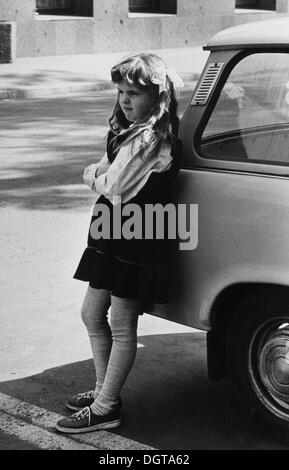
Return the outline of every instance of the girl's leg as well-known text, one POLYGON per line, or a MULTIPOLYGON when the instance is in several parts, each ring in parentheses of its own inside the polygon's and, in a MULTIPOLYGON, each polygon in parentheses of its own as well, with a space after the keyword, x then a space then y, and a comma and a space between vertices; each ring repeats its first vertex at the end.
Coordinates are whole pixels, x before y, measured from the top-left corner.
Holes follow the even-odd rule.
POLYGON ((103 415, 110 413, 118 402, 120 392, 133 364, 136 355, 137 347, 137 330, 138 316, 143 313, 143 304, 135 299, 128 299, 111 296, 111 317, 110 321, 112 336, 112 345, 109 359, 103 384, 98 396, 91 406, 92 413, 103 415))
POLYGON ((112 339, 110 327, 107 318, 107 312, 109 308, 111 300, 109 291, 104 289, 95 289, 89 286, 84 299, 81 311, 82 319, 87 329, 92 351, 96 373, 97 382, 96 386, 95 395, 96 397, 101 389, 103 384, 110 355, 112 343, 112 339))

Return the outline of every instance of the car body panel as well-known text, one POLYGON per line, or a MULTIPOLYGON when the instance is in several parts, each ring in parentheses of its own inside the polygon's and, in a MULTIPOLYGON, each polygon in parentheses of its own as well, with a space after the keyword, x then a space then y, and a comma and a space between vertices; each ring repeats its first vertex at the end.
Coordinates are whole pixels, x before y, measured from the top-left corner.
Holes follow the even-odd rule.
POLYGON ((289 180, 284 178, 262 177, 257 175, 204 170, 182 170, 178 178, 176 200, 177 204, 198 204, 199 209, 198 228, 198 245, 196 249, 180 251, 174 269, 176 280, 176 299, 163 309, 162 316, 168 319, 203 330, 208 330, 212 328, 211 312, 214 301, 221 292, 229 286, 240 283, 270 283, 282 285, 289 285, 289 180))

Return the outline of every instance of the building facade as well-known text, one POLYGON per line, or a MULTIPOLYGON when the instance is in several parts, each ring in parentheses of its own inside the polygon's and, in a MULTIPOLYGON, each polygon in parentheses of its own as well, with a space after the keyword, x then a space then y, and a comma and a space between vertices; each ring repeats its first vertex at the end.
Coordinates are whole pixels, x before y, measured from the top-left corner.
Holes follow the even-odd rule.
POLYGON ((215 33, 227 27, 245 22, 277 16, 289 15, 289 0, 149 0, 0 0, 0 43, 5 40, 1 34, 1 26, 8 22, 13 22, 13 33, 9 38, 15 57, 29 57, 53 55, 94 53, 110 51, 127 51, 144 49, 186 47, 203 44, 215 33))

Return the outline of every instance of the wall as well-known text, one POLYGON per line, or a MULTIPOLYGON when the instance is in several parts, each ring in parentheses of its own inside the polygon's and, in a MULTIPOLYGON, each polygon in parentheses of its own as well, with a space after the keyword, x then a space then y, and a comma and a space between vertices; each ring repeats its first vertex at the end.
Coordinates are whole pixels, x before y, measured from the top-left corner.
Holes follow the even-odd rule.
MULTIPOLYGON (((276 15, 276 12, 258 13, 249 12, 244 10, 241 14, 235 12, 235 0, 177 0, 177 15, 156 15, 128 14, 128 0, 93 0, 93 17, 84 17, 80 18, 56 16, 52 17, 34 14, 35 0, 0 0, 0 20, 11 20, 16 21, 17 25, 16 33, 17 39, 16 45, 17 57, 93 53, 109 51, 127 51, 144 49, 185 47, 204 44, 212 35, 221 30, 232 25, 276 15)), ((289 0, 277 0, 277 9, 281 14, 288 14, 288 6, 289 0)))
POLYGON ((0 0, 0 19, 6 21, 28 22, 33 20, 34 16, 35 0, 0 0))

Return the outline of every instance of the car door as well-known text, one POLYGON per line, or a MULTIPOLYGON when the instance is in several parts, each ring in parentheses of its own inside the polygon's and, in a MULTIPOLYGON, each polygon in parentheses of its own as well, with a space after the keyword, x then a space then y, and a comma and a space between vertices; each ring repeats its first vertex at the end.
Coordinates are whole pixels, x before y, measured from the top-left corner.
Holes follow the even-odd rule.
POLYGON ((196 243, 179 250, 177 258, 173 260, 174 298, 167 306, 154 306, 150 312, 178 322, 206 330, 212 327, 211 308, 219 294, 229 286, 240 283, 270 283, 288 285, 289 281, 289 144, 289 51, 257 49, 242 51, 216 51, 211 53, 199 82, 182 118, 180 135, 183 142, 183 167, 178 177, 175 196, 176 207, 186 205, 188 215, 191 204, 197 207, 197 216, 190 231, 196 243))

